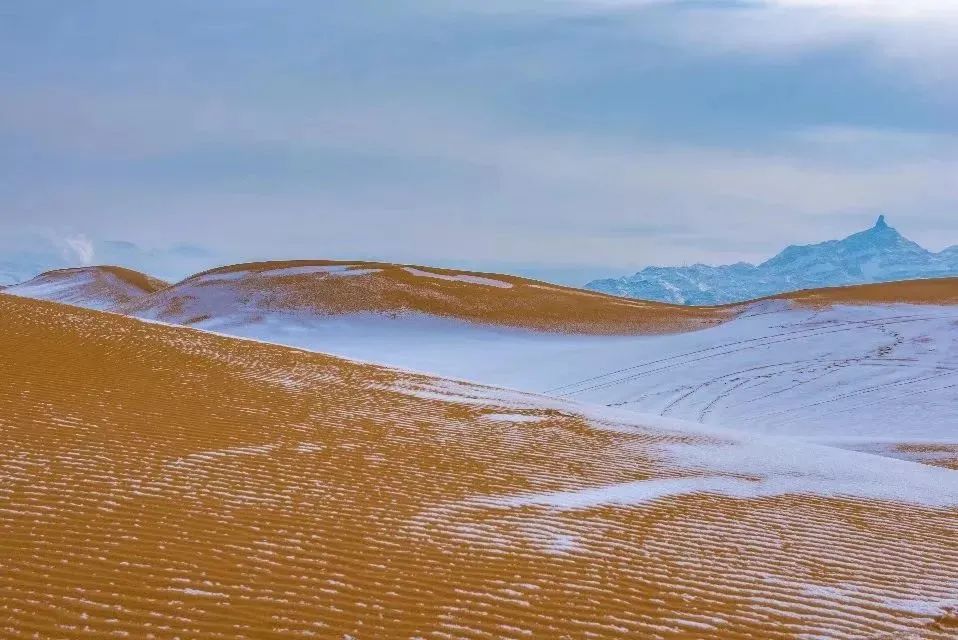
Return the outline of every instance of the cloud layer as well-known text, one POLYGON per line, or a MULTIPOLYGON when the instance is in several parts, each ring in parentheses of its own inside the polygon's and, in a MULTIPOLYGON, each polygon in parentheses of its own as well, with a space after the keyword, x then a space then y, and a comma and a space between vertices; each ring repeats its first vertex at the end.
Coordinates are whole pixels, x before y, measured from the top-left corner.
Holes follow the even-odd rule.
POLYGON ((958 195, 950 185, 958 167, 955 67, 957 12, 946 3, 789 0, 745 3, 557 0, 467 3, 420 0, 403 3, 293 2, 282 12, 259 0, 195 4, 177 0, 144 8, 107 0, 83 9, 45 1, 8 9, 0 30, 0 231, 11 233, 26 223, 73 230, 65 245, 78 262, 98 260, 102 241, 123 237, 159 253, 183 240, 210 248, 227 261, 277 257, 372 258, 517 270, 576 282, 649 264, 762 259, 787 243, 843 236, 886 212, 901 230, 934 248, 958 242, 958 195))

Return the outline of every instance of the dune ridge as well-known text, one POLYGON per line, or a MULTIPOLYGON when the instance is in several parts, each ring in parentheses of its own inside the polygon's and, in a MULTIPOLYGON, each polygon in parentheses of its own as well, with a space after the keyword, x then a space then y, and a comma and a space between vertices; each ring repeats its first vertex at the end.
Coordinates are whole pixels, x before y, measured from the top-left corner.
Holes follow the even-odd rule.
POLYGON ((649 333, 690 330, 713 325, 734 314, 733 309, 702 309, 624 299, 513 276, 373 262, 325 261, 288 261, 234 265, 200 273, 156 294, 117 308, 117 312, 186 324, 243 313, 299 312, 325 316, 343 316, 368 313, 386 315, 416 314, 495 326, 553 332, 595 335, 649 333))
POLYGON ((4 292, 192 326, 213 319, 245 315, 255 318, 284 313, 312 314, 323 317, 375 314, 387 316, 419 315, 508 328, 585 335, 642 335, 692 331, 724 323, 769 303, 778 302, 799 307, 891 304, 958 305, 958 278, 938 278, 796 291, 740 303, 701 307, 628 299, 509 275, 367 261, 297 260, 236 264, 201 272, 172 285, 147 275, 121 267, 105 266, 55 270, 9 288, 4 292))

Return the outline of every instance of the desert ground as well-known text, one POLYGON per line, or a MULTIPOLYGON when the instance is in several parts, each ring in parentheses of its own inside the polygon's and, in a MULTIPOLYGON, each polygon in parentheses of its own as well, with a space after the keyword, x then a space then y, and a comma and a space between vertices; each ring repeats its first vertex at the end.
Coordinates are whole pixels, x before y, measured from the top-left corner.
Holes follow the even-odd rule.
POLYGON ((725 307, 692 308, 631 301, 505 276, 376 263, 311 262, 240 265, 200 274, 168 287, 143 275, 96 268, 56 272, 0 293, 0 536, 0 628, 4 637, 282 638, 954 638, 958 632, 958 438, 954 434, 958 281, 946 280, 807 292, 725 307))

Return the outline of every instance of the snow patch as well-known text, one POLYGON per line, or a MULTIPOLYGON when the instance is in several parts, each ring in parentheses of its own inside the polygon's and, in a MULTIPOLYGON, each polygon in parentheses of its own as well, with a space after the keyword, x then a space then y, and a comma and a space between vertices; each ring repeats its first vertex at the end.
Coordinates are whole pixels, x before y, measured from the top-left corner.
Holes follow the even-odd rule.
POLYGON ((240 270, 202 275, 190 281, 195 284, 204 284, 212 282, 225 282, 242 280, 251 277, 285 277, 303 275, 327 275, 341 277, 348 277, 361 276, 381 272, 383 269, 369 268, 356 268, 356 265, 308 265, 304 266, 282 268, 260 271, 240 270))
POLYGON ((664 446, 661 451, 681 469, 702 475, 651 479, 566 491, 505 497, 499 500, 500 506, 514 507, 535 505, 567 510, 584 509, 602 505, 631 505, 648 503, 670 497, 701 493, 721 495, 732 498, 749 499, 787 495, 812 495, 825 497, 889 501, 937 507, 952 507, 958 505, 958 472, 874 455, 797 442, 791 439, 751 437, 743 437, 736 442, 728 444, 711 444, 701 443, 664 446))
POLYGON ((480 417, 483 420, 497 422, 522 423, 531 423, 540 422, 546 419, 546 416, 536 415, 520 414, 493 413, 495 414, 486 414, 480 417))
POLYGON ((511 283, 484 277, 465 274, 456 275, 452 275, 429 272, 410 267, 404 267, 403 269, 414 276, 434 278, 443 280, 464 282, 468 283, 501 288, 514 288, 511 283))

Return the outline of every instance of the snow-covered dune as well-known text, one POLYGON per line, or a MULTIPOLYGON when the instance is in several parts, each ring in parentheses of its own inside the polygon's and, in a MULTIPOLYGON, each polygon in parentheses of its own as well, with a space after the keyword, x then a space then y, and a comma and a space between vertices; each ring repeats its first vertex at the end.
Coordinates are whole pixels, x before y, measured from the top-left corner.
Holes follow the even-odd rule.
POLYGON ((0 625, 9 637, 381 638, 648 638, 721 640, 819 638, 953 638, 958 626, 958 472, 781 437, 764 436, 361 364, 318 354, 11 296, 0 296, 0 593, 0 625))
POLYGON ((469 326, 460 323, 423 318, 388 321, 363 315, 314 323, 271 321, 224 328, 238 335, 400 367, 708 423, 740 427, 767 433, 797 434, 815 438, 902 435, 919 439, 958 438, 953 425, 958 424, 958 307, 869 306, 839 307, 824 310, 788 309, 748 315, 708 330, 661 336, 611 337, 567 336, 469 326))
POLYGON ((701 316, 674 315, 671 306, 618 307, 615 300, 557 288, 553 292, 536 283, 496 275, 498 285, 458 280, 461 274, 438 272, 443 278, 421 276, 423 270, 384 266, 317 264, 269 269, 251 277, 249 270, 235 269, 205 274, 121 308, 129 314, 408 369, 760 433, 796 436, 908 458, 958 466, 958 279, 928 280, 798 292, 743 305, 698 310, 701 316), (539 328, 544 324, 555 328, 558 316, 575 328, 588 321, 591 331, 550 331, 539 328), (602 335, 612 327, 656 330, 642 335, 602 335))
POLYGON ((311 321, 365 315, 386 319, 424 317, 450 320, 490 327, 503 327, 582 335, 654 333, 695 329, 716 324, 735 314, 729 309, 701 309, 624 299, 517 277, 383 263, 296 261, 236 265, 198 274, 152 296, 118 307, 116 311, 140 317, 209 328, 301 319, 311 321))
POLYGON ((803 291, 729 307, 691 308, 617 299, 514 277, 388 264, 317 261, 237 265, 199 274, 173 286, 107 308, 129 315, 429 373, 764 434, 793 436, 947 466, 958 464, 958 279, 925 280, 803 291))
POLYGON ((92 309, 107 310, 153 293, 168 286, 166 282, 126 268, 111 266, 91 266, 56 270, 43 273, 28 281, 5 288, 2 293, 24 297, 64 303, 92 309))

